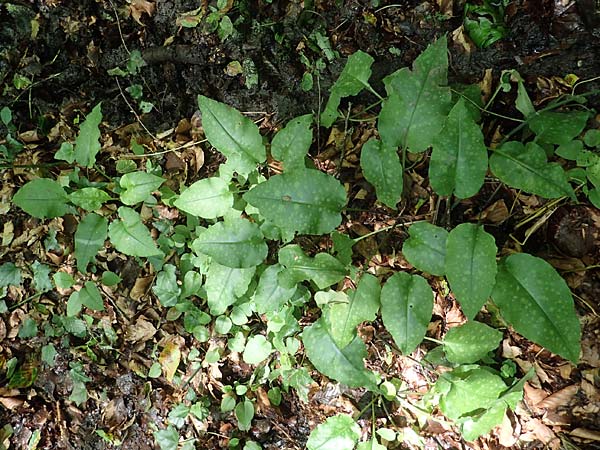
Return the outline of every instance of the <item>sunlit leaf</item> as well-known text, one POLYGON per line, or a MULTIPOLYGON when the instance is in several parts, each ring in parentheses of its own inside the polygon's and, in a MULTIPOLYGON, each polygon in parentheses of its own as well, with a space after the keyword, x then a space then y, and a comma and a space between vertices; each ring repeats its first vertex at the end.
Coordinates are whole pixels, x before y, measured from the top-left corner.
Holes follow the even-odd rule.
POLYGON ((256 335, 250 337, 247 342, 243 354, 243 359, 247 364, 257 365, 266 359, 270 355, 273 350, 271 343, 262 335, 256 335))
POLYGON ((45 178, 38 178, 27 183, 19 189, 12 199, 13 203, 18 206, 31 216, 38 218, 46 218, 61 217, 67 213, 67 208, 68 196, 60 184, 53 180, 45 178))
POLYGON ((99 141, 100 135, 99 125, 102 119, 101 103, 98 103, 87 116, 83 123, 81 125, 75 144, 75 161, 81 165, 87 167, 92 167, 96 161, 96 156, 101 148, 99 141))
POLYGON ((389 207, 395 209, 397 204, 400 200, 403 189, 403 170, 395 148, 384 146, 379 140, 371 139, 362 146, 360 162, 365 179, 375 187, 378 201, 383 203, 389 207))
POLYGON ((480 322, 473 321, 469 321, 459 326, 453 327, 447 332, 444 338, 444 349, 446 357, 450 362, 457 364, 468 364, 476 362, 483 358, 491 351, 497 348, 503 336, 501 332, 490 327, 480 322))
POLYGON ((108 233, 111 242, 117 250, 131 256, 148 257, 162 254, 156 245, 149 231, 142 222, 139 214, 133 209, 126 207, 120 207, 118 210, 120 220, 115 220, 110 224, 108 233))
POLYGON ((157 190, 165 180, 162 178, 149 173, 139 171, 125 174, 120 178, 120 186, 125 190, 120 193, 121 201, 127 205, 134 205, 147 199, 153 191, 157 190))
POLYGON ((207 219, 213 219, 224 216, 230 210, 233 205, 233 195, 229 190, 228 183, 221 178, 214 177, 200 180, 194 183, 181 193, 180 197, 174 202, 174 206, 187 213, 207 219))
POLYGON ((441 276, 445 274, 446 243, 448 232, 444 229, 424 221, 420 221, 411 225, 409 229, 409 238, 403 243, 402 252, 408 261, 418 269, 431 274, 441 276))
POLYGON ((94 213, 88 213, 79 224, 75 236, 75 257, 77 261, 77 268, 82 273, 86 273, 88 263, 92 262, 100 249, 104 248, 104 243, 107 237, 107 229, 108 223, 105 218, 94 213))
POLYGON ((224 313, 228 306, 232 305, 247 291, 256 269, 255 267, 242 269, 223 266, 213 261, 210 265, 206 278, 205 288, 206 290, 209 308, 212 315, 219 315, 224 313))
POLYGON ((281 285, 278 278, 279 275, 285 268, 279 264, 275 264, 267 267, 261 276, 253 298, 256 305, 256 309, 259 314, 263 314, 272 311, 278 311, 286 302, 292 298, 296 290, 295 286, 288 288, 281 285))
POLYGON ((100 189, 92 187, 88 187, 84 188, 78 189, 69 194, 69 201, 87 211, 94 211, 100 209, 104 203, 110 199, 109 194, 100 189))
POLYGON ((319 425, 312 431, 306 444, 307 450, 353 450, 355 447, 361 435, 361 430, 357 423, 349 416, 340 414, 329 418, 323 423, 319 425))
POLYGON ((104 311, 104 305, 100 292, 94 283, 90 281, 87 281, 82 289, 73 292, 70 296, 67 303, 67 316, 72 317, 77 315, 83 306, 96 311, 104 311))
POLYGON ((323 289, 343 279, 347 272, 346 267, 334 257, 326 253, 319 253, 314 257, 307 256, 298 245, 289 245, 279 250, 279 263, 286 268, 279 276, 279 280, 283 286, 292 287, 301 281, 310 280, 314 282, 319 289, 323 289))

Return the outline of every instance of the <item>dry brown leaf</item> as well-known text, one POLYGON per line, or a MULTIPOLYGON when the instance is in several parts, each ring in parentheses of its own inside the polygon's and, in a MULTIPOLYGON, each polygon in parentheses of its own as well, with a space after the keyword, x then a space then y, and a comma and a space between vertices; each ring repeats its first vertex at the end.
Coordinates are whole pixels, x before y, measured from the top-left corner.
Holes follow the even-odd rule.
POLYGON ((135 342, 145 342, 151 339, 155 334, 157 330, 151 322, 147 321, 144 316, 140 316, 134 324, 129 324, 126 329, 125 338, 126 341, 135 342))
POLYGON ((181 351, 179 342, 175 339, 171 339, 173 340, 168 341, 162 351, 158 359, 165 377, 168 382, 172 381, 174 377, 178 367, 181 360, 181 351))
POLYGON ((154 278, 152 275, 147 277, 140 277, 136 279, 135 283, 130 292, 130 297, 135 300, 139 300, 145 295, 149 288, 154 278))
POLYGON ((18 398, 12 397, 0 397, 0 404, 2 404, 6 409, 10 410, 14 410, 22 406, 24 402, 24 400, 18 398))
POLYGON ((505 413, 503 420, 501 424, 497 429, 496 435, 497 435, 499 443, 503 446, 508 448, 512 447, 517 443, 518 439, 517 433, 515 433, 515 430, 511 421, 507 414, 505 413))
POLYGON ((527 404, 532 407, 537 405, 541 402, 548 397, 548 393, 544 390, 533 387, 528 381, 524 386, 524 398, 527 404))
POLYGON ((456 29, 452 33, 452 41, 459 47, 463 49, 465 53, 470 54, 476 47, 472 40, 468 36, 465 32, 463 24, 456 29))
POLYGON ((489 206, 483 210, 480 214, 476 216, 478 220, 485 221, 493 224, 497 224, 503 222, 508 218, 510 214, 508 209, 503 199, 500 199, 489 206))
POLYGON ((527 442, 531 442, 537 440, 541 441, 543 444, 547 444, 555 438, 555 434, 548 426, 544 425, 540 419, 535 418, 526 422, 523 428, 523 432, 520 436, 520 440, 527 442))
POLYGON ((572 436, 588 440, 600 441, 600 432, 583 428, 577 428, 568 433, 572 436))
POLYGON ((543 408, 551 409, 555 409, 561 406, 566 407, 579 390, 580 386, 575 384, 566 387, 560 390, 549 396, 537 404, 536 406, 543 408))
POLYGON ((131 12, 131 14, 135 21, 139 23, 140 25, 144 26, 144 24, 140 21, 142 14, 146 13, 149 16, 153 16, 155 9, 155 3, 145 0, 132 0, 129 7, 131 12))

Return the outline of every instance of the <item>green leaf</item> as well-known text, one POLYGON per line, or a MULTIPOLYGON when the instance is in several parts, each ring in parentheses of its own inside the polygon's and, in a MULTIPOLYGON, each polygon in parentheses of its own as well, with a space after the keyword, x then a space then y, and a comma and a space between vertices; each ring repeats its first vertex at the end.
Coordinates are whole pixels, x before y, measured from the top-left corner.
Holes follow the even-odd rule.
POLYGON ((460 304, 465 315, 468 319, 472 319, 479 311, 489 297, 493 288, 497 270, 496 257, 497 249, 494 238, 480 226, 468 223, 464 223, 459 225, 449 233, 446 244, 445 272, 451 288, 460 304))
POLYGON ((104 203, 110 199, 110 195, 101 189, 89 187, 76 190, 69 195, 69 201, 87 211, 94 211, 100 209, 104 203))
POLYGON ((352 256, 353 252, 352 249, 356 242, 356 240, 352 239, 346 234, 335 231, 331 232, 331 237, 333 244, 333 251, 335 254, 337 259, 343 264, 347 266, 351 265, 352 261, 352 256))
POLYGON ((337 415, 327 419, 326 421, 318 426, 312 431, 306 444, 307 450, 353 450, 357 443, 361 435, 361 430, 357 423, 348 415, 337 415))
POLYGON ((308 358, 317 370, 328 377, 336 380, 350 387, 364 387, 371 390, 375 390, 377 383, 377 378, 375 374, 365 369, 363 359, 367 357, 366 345, 357 335, 349 345, 342 348, 338 347, 329 333, 323 317, 307 328, 302 331, 302 339, 308 358))
POLYGON ((157 444, 159 445, 161 450, 177 450, 179 441, 179 434, 177 430, 174 426, 170 425, 165 429, 154 432, 154 436, 157 444))
POLYGON ((246 268, 259 265, 266 257, 268 252, 268 247, 258 225, 242 218, 233 218, 223 222, 219 222, 209 227, 198 236, 192 243, 192 249, 197 253, 202 253, 211 256, 217 263, 233 268, 246 268))
POLYGON ((89 168, 93 166, 96 161, 96 156, 101 148, 99 141, 100 135, 99 125, 102 119, 101 103, 98 103, 88 115, 80 127, 79 133, 76 139, 75 146, 75 160, 81 165, 89 168))
POLYGON ((446 357, 451 363, 458 364, 468 364, 476 362, 483 358, 491 351, 497 348, 503 336, 501 332, 490 327, 482 323, 474 321, 469 321, 459 326, 451 328, 446 334, 444 338, 444 349, 446 357))
POLYGON ((17 286, 21 284, 21 272, 19 268, 15 264, 11 262, 7 262, 0 265, 0 287, 11 286, 17 286))
POLYGON ((410 354, 422 341, 426 333, 428 325, 431 319, 433 308, 433 293, 426 280, 418 275, 410 275, 404 272, 398 272, 387 280, 381 291, 381 315, 385 326, 403 354, 410 354))
POLYGON ((26 316, 23 321, 21 327, 19 328, 18 335, 19 338, 24 339, 31 338, 36 336, 38 332, 38 328, 36 323, 33 319, 28 316, 26 316))
POLYGON ((202 122, 205 134, 210 144, 227 157, 228 162, 232 163, 238 173, 244 176, 256 169, 257 164, 262 163, 266 160, 266 151, 257 126, 249 119, 236 110, 224 104, 200 95, 198 99, 199 106, 202 113, 202 122))
POLYGON ((104 306, 102 298, 98 289, 93 282, 87 281, 82 289, 73 292, 70 296, 67 303, 67 316, 72 317, 78 314, 83 306, 96 311, 104 311, 104 306))
POLYGON ((386 447, 378 443, 375 437, 374 436, 371 440, 364 442, 359 443, 357 447, 357 450, 386 450, 386 447))
POLYGON ((434 140, 429 169, 430 183, 437 194, 446 196, 453 194, 459 198, 467 198, 476 194, 482 186, 488 166, 487 150, 481 128, 475 122, 462 97, 451 110, 441 131, 434 140))
POLYGON ((131 256, 147 257, 161 255, 161 251, 157 247, 148 229, 143 225, 140 215, 132 209, 127 207, 119 207, 118 213, 121 220, 117 220, 111 223, 108 232, 111 242, 118 251, 131 256))
POLYGON ((75 281, 71 275, 67 272, 59 271, 54 274, 53 277, 54 282, 57 287, 63 289, 68 289, 74 285, 75 281))
POLYGON ((253 298, 256 308, 257 313, 262 314, 267 312, 278 311, 286 302, 292 298, 296 290, 295 286, 289 288, 282 286, 279 282, 278 276, 285 268, 279 264, 275 264, 266 268, 261 276, 253 298))
POLYGON ((50 343, 45 345, 41 349, 41 359, 44 363, 50 367, 55 367, 55 359, 58 354, 54 344, 50 343))
POLYGON ((53 289, 53 286, 50 280, 49 276, 51 271, 50 267, 36 260, 32 263, 31 267, 33 274, 33 285, 37 293, 41 293, 49 291, 53 289))
POLYGON ((584 142, 586 146, 591 147, 595 147, 600 146, 600 130, 596 129, 590 129, 586 131, 584 138, 584 142))
POLYGON ((115 286, 122 281, 122 278, 115 273, 111 271, 103 271, 101 281, 103 285, 108 286, 115 286))
POLYGON ((589 113, 585 111, 573 111, 566 113, 551 111, 542 111, 534 115, 528 120, 528 124, 532 131, 536 134, 538 139, 544 142, 561 145, 565 144, 581 134, 586 124, 589 117, 589 113))
POLYGON ((574 161, 578 159, 584 148, 583 142, 580 140, 573 140, 556 148, 555 154, 565 159, 574 161))
POLYGON ((286 268, 279 276, 279 280, 284 287, 292 287, 301 281, 310 280, 314 282, 319 289, 323 289, 343 279, 347 272, 346 267, 334 257, 326 253, 319 253, 314 257, 306 256, 300 247, 294 244, 286 246, 279 250, 279 263, 286 268))
POLYGON ((362 275, 356 290, 350 290, 345 298, 346 302, 335 302, 328 304, 324 311, 324 319, 327 324, 330 335, 338 347, 342 348, 351 343, 356 334, 356 326, 363 322, 375 320, 380 304, 379 300, 381 288, 378 279, 370 274, 366 273, 362 275))
POLYGON ((371 139, 363 145, 361 152, 360 163, 365 179, 375 187, 378 201, 382 202, 389 207, 395 209, 397 204, 400 200, 403 189, 403 169, 395 148, 385 146, 379 141, 375 139, 371 139))
POLYGON ((365 88, 372 90, 368 82, 371 75, 371 66, 374 60, 370 55, 359 50, 353 54, 349 56, 345 66, 342 72, 332 87, 330 92, 330 96, 326 105, 325 109, 321 115, 321 125, 325 127, 330 127, 339 115, 337 109, 339 105, 341 98, 356 95, 365 88))
POLYGON ((238 421, 238 429, 241 431, 246 431, 250 430, 251 426, 251 422, 254 416, 254 407, 251 401, 244 397, 244 400, 236 405, 234 412, 236 417, 238 421))
POLYGON ((88 263, 93 261, 99 250, 103 248, 107 235, 107 229, 108 223, 105 218, 94 213, 88 213, 79 224, 75 236, 75 257, 77 261, 77 268, 82 273, 86 273, 88 263))
POLYGON ((283 163, 284 171, 288 172, 295 169, 301 169, 305 168, 305 158, 312 142, 313 135, 310 127, 314 118, 312 114, 308 114, 293 119, 287 123, 285 127, 276 134, 272 140, 271 145, 271 153, 273 158, 283 163))
POLYGON ((256 365, 260 364, 264 360, 269 357, 269 356, 273 350, 271 343, 267 341, 263 335, 256 335, 249 338, 243 353, 243 359, 247 364, 256 365))
POLYGON ((420 270, 434 275, 441 276, 445 274, 446 244, 448 233, 445 229, 423 221, 411 225, 409 229, 409 238, 403 243, 402 252, 408 261, 414 266, 420 270))
POLYGON ((207 295, 208 304, 211 315, 216 316, 223 314, 226 310, 228 306, 233 305, 241 297, 246 293, 255 273, 255 267, 243 269, 239 269, 223 266, 213 261, 210 265, 207 273, 205 287, 207 295))
POLYGON ((442 37, 428 47, 414 62, 412 72, 407 68, 403 68, 386 77, 384 81, 389 98, 383 103, 378 122, 378 129, 384 145, 391 148, 402 147, 412 152, 422 152, 432 145, 434 138, 441 130, 451 106, 452 101, 450 89, 446 87, 448 65, 446 37, 442 37))
POLYGON ((120 193, 121 201, 127 205, 134 205, 147 199, 153 191, 157 190, 165 180, 163 178, 144 172, 139 171, 125 174, 120 178, 120 186, 125 190, 120 193))
POLYGON ((59 150, 55 153, 54 158, 58 160, 63 160, 71 164, 75 161, 75 152, 74 145, 69 142, 63 142, 60 147, 59 150))
POLYGON ((196 181, 191 186, 181 193, 180 197, 174 202, 174 206, 187 213, 207 219, 213 219, 224 216, 232 207, 234 199, 227 182, 221 178, 214 177, 196 181))
POLYGON ((500 148, 496 149, 490 158, 490 169, 500 180, 512 187, 547 198, 555 198, 563 196, 575 197, 566 175, 561 166, 556 163, 547 163, 546 154, 542 147, 530 141, 525 147, 521 142, 511 141, 503 144, 500 148))
POLYGON ((13 198, 13 203, 30 215, 37 218, 46 218, 61 217, 67 213, 67 208, 68 196, 60 184, 53 180, 45 178, 38 178, 27 183, 19 189, 13 198))
POLYGON ((176 267, 171 264, 165 264, 162 271, 158 273, 155 284, 152 288, 152 290, 164 307, 170 307, 175 306, 178 302, 181 289, 177 283, 176 267))
POLYGON ((327 234, 341 224, 341 212, 346 202, 346 193, 342 185, 335 178, 316 170, 304 169, 270 177, 266 182, 260 183, 243 196, 244 200, 253 206, 259 209, 260 214, 282 229, 303 234, 327 234))
POLYGON ((541 259, 528 254, 513 254, 501 261, 496 279, 496 284, 492 293, 492 299, 500 309, 501 314, 514 328, 518 332, 528 339, 569 360, 576 364, 579 358, 581 330, 569 288, 564 280, 548 263, 541 259))

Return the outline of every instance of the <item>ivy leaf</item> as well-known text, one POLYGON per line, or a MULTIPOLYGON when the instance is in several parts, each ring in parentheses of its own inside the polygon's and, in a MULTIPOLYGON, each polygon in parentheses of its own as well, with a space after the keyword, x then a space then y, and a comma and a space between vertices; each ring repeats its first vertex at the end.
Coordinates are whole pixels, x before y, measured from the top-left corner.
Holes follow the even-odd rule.
POLYGON ((249 338, 243 353, 243 359, 247 364, 256 365, 260 364, 263 361, 270 355, 273 350, 271 343, 266 340, 265 336, 261 335, 256 335, 249 338))
POLYGON ((369 139, 361 149, 360 163, 365 179, 375 187, 378 200, 394 210, 400 200, 403 189, 403 170, 395 148, 385 146, 379 141, 375 139, 369 139))
POLYGON ((217 150, 227 157, 229 163, 233 164, 237 172, 243 176, 247 175, 256 168, 257 164, 262 163, 266 160, 266 151, 257 126, 249 119, 236 110, 224 104, 200 95, 198 99, 199 106, 202 113, 202 122, 206 138, 217 150))
POLYGON ((87 187, 76 190, 69 195, 69 201, 87 211, 94 211, 100 209, 104 203, 110 199, 109 194, 100 189, 92 187, 87 187))
POLYGON ((96 160, 96 156, 101 148, 99 141, 100 135, 99 125, 102 119, 101 103, 98 103, 87 116, 80 128, 75 144, 75 160, 81 165, 89 168, 93 166, 96 160))
POLYGON ((258 225, 242 218, 233 218, 223 222, 219 222, 209 227, 198 236, 192 243, 192 248, 195 252, 210 255, 217 263, 233 268, 246 268, 259 265, 266 257, 268 252, 268 247, 258 225))
POLYGON ((339 115, 337 111, 341 98, 356 95, 364 88, 371 90, 368 81, 371 75, 371 66, 374 60, 370 55, 359 50, 353 54, 349 56, 346 64, 342 72, 332 87, 330 92, 330 96, 326 105, 325 109, 321 115, 321 125, 325 127, 330 127, 339 115))
POLYGON ((326 253, 319 253, 314 257, 310 257, 305 254, 299 246, 295 245, 289 245, 280 249, 278 255, 280 264, 285 267, 284 271, 280 273, 279 280, 284 287, 291 287, 296 286, 299 282, 307 280, 313 281, 319 289, 323 289, 343 279, 347 272, 346 268, 342 263, 332 256, 326 253))
POLYGON ((371 274, 365 273, 362 276, 355 291, 351 290, 348 296, 344 295, 346 302, 331 302, 324 310, 324 319, 328 327, 329 333, 337 346, 342 348, 350 344, 353 339, 356 335, 356 326, 363 322, 375 320, 380 304, 379 300, 381 288, 378 279, 371 274))
POLYGON ((37 293, 43 293, 52 290, 53 286, 50 280, 49 276, 51 271, 50 267, 36 260, 31 266, 33 274, 33 285, 37 293))
POLYGON ((256 308, 257 313, 262 314, 267 312, 278 311, 286 302, 292 298, 296 290, 295 286, 288 288, 280 284, 278 278, 279 275, 285 268, 279 264, 275 264, 267 267, 261 276, 253 298, 256 308))
POLYGON ((180 197, 174 202, 174 206, 187 213, 207 219, 213 219, 224 216, 233 206, 233 195, 229 190, 228 184, 224 179, 213 177, 194 182, 191 186, 181 193, 180 197))
POLYGON ((480 322, 470 321, 459 326, 451 328, 446 334, 444 338, 444 349, 446 357, 451 363, 458 364, 468 364, 476 362, 483 358, 491 351, 497 348, 503 336, 501 332, 486 325, 480 322))
POLYGON ((139 171, 125 174, 120 178, 120 186, 125 190, 121 192, 120 197, 122 202, 127 205, 134 205, 147 199, 153 191, 157 190, 165 180, 163 178, 144 172, 139 171))
POLYGON ((500 308, 501 314, 514 328, 518 333, 576 364, 579 358, 581 330, 569 288, 564 280, 546 261, 528 254, 513 254, 501 261, 492 295, 493 302, 500 308))
POLYGON ((398 272, 387 280, 381 291, 381 315, 385 326, 403 354, 410 354, 422 341, 426 333, 428 325, 431 319, 433 308, 433 293, 426 280, 419 275, 410 275, 404 272, 398 272))
POLYGON ((77 263, 77 269, 82 273, 86 273, 87 269, 88 263, 92 262, 100 249, 104 248, 104 244, 107 237, 107 232, 108 224, 107 219, 94 213, 88 213, 79 224, 75 236, 75 256, 77 263))
POLYGON ((119 207, 118 214, 121 220, 116 220, 110 224, 108 232, 111 242, 118 251, 131 256, 145 257, 161 255, 162 253, 157 247, 148 229, 143 225, 140 215, 133 209, 126 207, 119 207))
POLYGON ((0 288, 7 286, 16 286, 20 285, 22 280, 21 271, 13 262, 7 262, 0 265, 0 288))
POLYGON ((451 288, 460 304, 465 315, 468 319, 472 319, 486 302, 492 291, 497 270, 496 257, 497 249, 494 238, 480 226, 468 223, 463 223, 454 228, 448 235, 446 246, 445 272, 451 288))
POLYGON ((562 167, 556 163, 547 163, 545 150, 533 142, 529 142, 525 147, 521 142, 509 141, 494 151, 489 162, 491 171, 502 181, 512 187, 547 198, 555 198, 563 196, 568 196, 575 199, 574 191, 569 184, 567 176, 562 167))
POLYGON ((83 306, 96 311, 104 311, 104 306, 103 301, 99 291, 95 284, 91 281, 87 281, 82 289, 73 292, 70 296, 67 302, 67 317, 75 317, 80 311, 83 306))
POLYGON ((271 145, 271 153, 274 159, 282 162, 286 172, 296 169, 300 169, 305 168, 305 157, 311 145, 313 135, 310 128, 313 118, 313 114, 308 114, 296 118, 287 123, 285 127, 276 134, 272 140, 271 145))
POLYGON ((312 325, 305 328, 302 333, 302 339, 308 358, 318 371, 330 378, 334 379, 350 387, 363 387, 373 390, 377 387, 377 379, 375 374, 365 369, 363 359, 367 356, 366 345, 357 335, 348 346, 339 348, 327 330, 327 326, 322 317, 312 325))
POLYGON ((580 135, 584 128, 589 117, 589 113, 584 111, 572 111, 567 113, 551 111, 543 111, 531 116, 528 121, 528 125, 541 141, 553 144, 562 145, 566 144, 576 137, 580 135))
POLYGON ((488 157, 483 135, 479 126, 475 123, 472 114, 465 104, 465 100, 461 98, 451 110, 441 131, 434 140, 429 169, 430 183, 437 194, 446 196, 453 194, 459 198, 467 198, 476 194, 483 184, 484 178, 488 168, 488 157))
POLYGON ((384 145, 388 147, 395 148, 400 146, 412 152, 422 152, 432 145, 434 137, 439 133, 443 126, 447 115, 451 107, 452 101, 450 89, 446 86, 448 65, 446 37, 442 37, 428 47, 414 62, 412 72, 407 68, 403 68, 386 77, 384 81, 389 98, 383 103, 378 122, 378 129, 384 145))
POLYGON ((36 218, 48 218, 61 217, 67 213, 67 208, 68 196, 60 184, 53 180, 45 178, 38 178, 27 183, 19 189, 13 198, 13 203, 22 209, 28 214, 36 218))
POLYGON ((223 266, 214 261, 210 265, 207 273, 205 287, 207 295, 207 300, 211 315, 216 316, 223 314, 229 306, 234 304, 238 299, 246 293, 255 273, 255 267, 239 269, 223 266))
POLYGON ((243 196, 244 200, 259 210, 260 214, 282 229, 305 234, 327 234, 341 224, 341 212, 346 202, 346 193, 343 187, 335 178, 316 170, 303 169, 291 172, 273 176, 266 181, 255 186, 243 196))
POLYGON ((158 273, 155 284, 152 288, 152 290, 164 307, 171 307, 177 305, 181 289, 177 283, 176 267, 171 264, 165 264, 162 271, 158 273))
POLYGON ((425 221, 421 221, 411 225, 409 229, 409 238, 403 243, 402 252, 408 261, 414 266, 420 270, 434 275, 441 276, 445 274, 446 243, 448 232, 443 228, 436 226, 425 221))
POLYGON ((349 416, 340 414, 329 418, 323 423, 319 425, 312 431, 306 444, 307 450, 353 450, 355 447, 361 435, 361 430, 357 423, 349 416))

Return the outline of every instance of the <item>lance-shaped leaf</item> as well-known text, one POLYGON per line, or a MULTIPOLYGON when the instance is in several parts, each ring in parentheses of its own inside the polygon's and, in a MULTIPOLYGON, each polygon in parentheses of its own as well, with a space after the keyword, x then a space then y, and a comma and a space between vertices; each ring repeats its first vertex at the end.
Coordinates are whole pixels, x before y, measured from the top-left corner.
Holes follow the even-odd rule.
POLYGON ((484 143, 484 138, 480 128, 474 121, 472 114, 465 104, 465 100, 461 98, 452 109, 441 132, 434 139, 429 170, 431 184, 436 193, 446 196, 453 194, 460 198, 466 198, 475 195, 482 186, 488 166, 487 148, 484 143))
POLYGON ((497 348, 503 336, 501 332, 486 325, 480 322, 470 321, 459 326, 451 328, 446 334, 444 338, 444 350, 447 360, 456 364, 468 364, 476 362, 483 358, 491 351, 497 348))
POLYGON ((314 257, 307 256, 298 245, 289 245, 279 250, 278 256, 280 264, 285 267, 285 270, 279 274, 279 281, 286 287, 292 287, 301 281, 310 280, 314 282, 319 289, 323 289, 343 279, 347 272, 346 268, 342 263, 332 256, 326 253, 319 253, 314 257))
POLYGON ((402 252, 408 261, 414 266, 420 270, 431 274, 441 276, 445 274, 446 243, 448 232, 444 229, 424 221, 412 224, 409 229, 409 238, 403 243, 402 252))
POLYGON ((233 218, 223 222, 219 222, 209 227, 198 236, 192 243, 192 248, 195 252, 209 255, 218 263, 231 268, 246 268, 259 265, 266 257, 268 252, 268 247, 258 225, 242 218, 233 218))
POLYGON ((19 189, 13 198, 13 203, 22 209, 28 214, 37 218, 47 218, 60 217, 66 214, 67 208, 68 196, 60 184, 53 180, 45 178, 38 178, 27 183, 19 189))
POLYGON ((228 162, 234 166, 238 173, 246 175, 256 168, 257 164, 264 162, 266 158, 266 151, 257 126, 249 119, 236 110, 226 105, 203 96, 199 96, 198 101, 202 116, 202 122, 206 137, 213 146, 228 158, 228 162))
POLYGON ((316 369, 328 377, 336 380, 350 387, 365 387, 372 390, 376 388, 377 378, 372 372, 365 370, 363 359, 367 356, 366 345, 357 335, 348 346, 342 348, 338 347, 328 332, 323 319, 319 319, 312 325, 305 328, 302 334, 302 339, 307 356, 316 369))
POLYGON ((177 208, 187 213, 207 219, 213 219, 223 216, 230 210, 233 205, 233 195, 229 190, 228 184, 225 180, 215 177, 200 180, 194 183, 186 189, 174 203, 177 208))
POLYGON ((397 153, 395 148, 385 146, 379 141, 375 139, 370 139, 362 148, 361 152, 360 163, 365 179, 375 187, 378 200, 391 208, 395 209, 397 204, 400 200, 403 188, 403 170, 397 153))
POLYGON ((497 248, 493 237, 480 226, 468 223, 463 223, 455 228, 449 233, 446 244, 445 272, 451 288, 460 304, 465 315, 469 320, 474 317, 489 297, 493 287, 497 270, 496 257, 497 248))
POLYGON ((446 87, 448 62, 446 38, 442 37, 432 44, 414 61, 412 72, 407 68, 403 68, 385 78, 384 82, 389 96, 382 106, 378 122, 378 129, 384 145, 394 148, 400 146, 406 148, 412 152, 421 152, 427 149, 433 143, 433 139, 441 130, 452 103, 450 88, 446 87))
POLYGON ((121 220, 116 220, 110 224, 108 233, 111 242, 118 251, 131 256, 148 257, 163 254, 157 247, 149 231, 142 222, 139 214, 133 209, 126 207, 120 207, 117 212, 121 220))
POLYGON ((127 205, 134 205, 147 199, 153 191, 157 190, 165 180, 162 178, 155 175, 139 171, 125 174, 120 178, 120 186, 125 190, 121 192, 120 197, 122 202, 127 205))
POLYGON ((262 274, 258 283, 253 299, 256 305, 256 310, 260 315, 269 312, 278 311, 287 301, 291 299, 296 291, 296 287, 286 288, 279 283, 278 276, 285 269, 279 264, 275 264, 268 267, 262 274))
POLYGON ((82 273, 86 273, 88 263, 93 261, 99 250, 104 248, 104 243, 107 237, 108 222, 105 218, 94 213, 90 213, 85 216, 78 226, 75 235, 75 255, 78 270, 82 273))
POLYGON ((341 98, 356 95, 364 88, 371 89, 368 81, 371 74, 371 66, 374 60, 370 55, 359 50, 350 56, 342 72, 331 89, 329 98, 324 111, 321 115, 321 125, 325 127, 330 127, 339 115, 337 109, 339 105, 341 98))
POLYGON ((492 154, 489 161, 491 170, 495 176, 508 185, 546 198, 555 198, 563 196, 569 196, 575 198, 573 190, 569 184, 565 171, 556 163, 548 163, 544 149, 531 141, 525 147, 521 142, 511 141, 504 144, 492 154))
POLYGON ((310 128, 313 118, 312 114, 308 114, 293 119, 287 123, 285 127, 276 134, 271 143, 271 153, 274 159, 283 162, 284 171, 288 172, 297 168, 305 168, 305 157, 309 149, 312 142, 312 132, 310 128))
POLYGON ((99 141, 100 135, 99 125, 102 119, 101 103, 98 103, 87 116, 80 128, 79 133, 76 139, 74 155, 77 162, 83 166, 88 167, 92 167, 96 160, 96 156, 101 148, 99 141))
POLYGON ((239 269, 223 266, 213 261, 210 265, 207 273, 205 287, 207 295, 207 301, 211 315, 216 316, 223 314, 226 310, 228 306, 232 305, 241 297, 246 293, 254 275, 256 269, 255 267, 239 269))
POLYGON ((271 177, 266 182, 260 183, 243 196, 244 200, 260 210, 260 214, 282 229, 303 234, 327 234, 337 227, 341 222, 341 212, 346 202, 346 193, 342 185, 334 178, 317 170, 303 169, 271 177))
POLYGON ((422 341, 426 333, 433 309, 433 293, 426 280, 418 275, 410 275, 404 272, 398 272, 387 280, 381 291, 381 315, 385 326, 392 336, 395 342, 403 354, 410 354, 422 341))
POLYGON ((570 290, 563 278, 546 261, 528 254, 513 254, 501 261, 492 295, 493 302, 498 306, 503 317, 523 336, 576 364, 579 358, 581 329, 575 310, 570 290))
POLYGON ((361 277, 356 290, 350 290, 347 294, 342 297, 343 301, 338 301, 332 302, 325 306, 324 311, 324 320, 328 327, 329 333, 332 338, 338 347, 342 348, 349 344, 356 335, 356 326, 365 321, 374 321, 380 305, 380 294, 381 288, 378 279, 371 274, 365 273, 361 277))
POLYGON ((531 116, 528 121, 528 125, 537 136, 541 140, 548 143, 562 145, 569 143, 571 140, 580 135, 585 127, 590 113, 583 111, 574 111, 565 113, 552 111, 542 111, 531 116))

